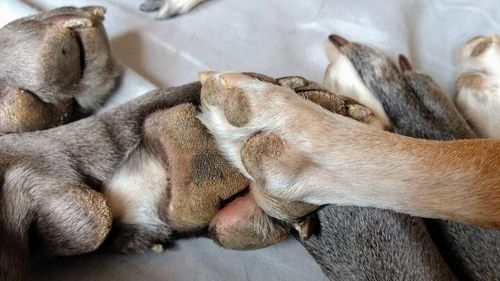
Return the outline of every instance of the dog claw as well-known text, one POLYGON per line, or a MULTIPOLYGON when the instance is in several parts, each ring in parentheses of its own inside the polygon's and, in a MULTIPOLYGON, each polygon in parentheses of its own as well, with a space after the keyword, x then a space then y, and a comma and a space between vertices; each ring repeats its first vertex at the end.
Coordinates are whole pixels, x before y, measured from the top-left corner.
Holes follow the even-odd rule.
POLYGON ((317 232, 319 225, 318 216, 314 213, 315 214, 308 215, 301 220, 300 222, 293 224, 293 227, 297 232, 301 241, 305 241, 309 239, 313 234, 317 232))
POLYGON ((413 68, 407 57, 401 54, 400 54, 398 58, 399 62, 399 65, 402 72, 411 71, 413 68))
POLYGON ((339 48, 345 45, 349 44, 349 41, 346 39, 340 36, 335 34, 330 34, 328 38, 329 38, 330 42, 332 42, 335 46, 339 48))
POLYGON ((161 244, 155 244, 150 248, 153 252, 157 253, 161 253, 165 251, 165 249, 163 245, 161 244))
POLYGON ((91 14, 92 16, 97 17, 102 17, 104 16, 106 12, 106 8, 101 6, 90 6, 88 7, 84 7, 83 9, 91 14))

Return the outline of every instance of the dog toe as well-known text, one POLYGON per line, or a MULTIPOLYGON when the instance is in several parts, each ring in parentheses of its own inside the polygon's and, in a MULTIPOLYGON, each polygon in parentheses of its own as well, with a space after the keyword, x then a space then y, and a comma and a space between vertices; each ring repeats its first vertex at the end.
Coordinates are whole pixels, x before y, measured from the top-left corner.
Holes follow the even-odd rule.
POLYGON ((248 172, 258 184, 264 186, 265 184, 265 175, 262 163, 265 158, 270 159, 274 159, 279 158, 284 149, 284 142, 279 136, 273 133, 268 134, 260 133, 246 140, 241 149, 241 155, 243 164, 248 172))
MULTIPOLYGON (((225 119, 231 126, 240 127, 247 125, 252 117, 252 107, 249 95, 255 95, 259 91, 254 91, 260 86, 268 84, 241 73, 223 73, 205 72, 200 74, 200 79, 202 83, 201 100, 203 106, 215 108, 222 113, 225 119)), ((260 103, 259 99, 255 99, 254 103, 260 103)))

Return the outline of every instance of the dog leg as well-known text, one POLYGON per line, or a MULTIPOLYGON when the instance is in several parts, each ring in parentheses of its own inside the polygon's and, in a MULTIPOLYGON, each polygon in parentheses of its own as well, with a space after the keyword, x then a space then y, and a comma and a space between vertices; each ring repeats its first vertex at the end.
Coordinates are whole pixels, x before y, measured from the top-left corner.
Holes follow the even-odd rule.
POLYGON ((457 80, 456 86, 457 88, 456 104, 469 123, 480 136, 488 138, 500 138, 500 128, 498 108, 500 107, 500 70, 498 66, 500 62, 500 38, 496 35, 488 37, 481 36, 471 39, 462 49, 460 55, 459 69, 461 73, 457 80))
POLYGON ((500 183, 493 177, 488 177, 498 164, 495 155, 498 143, 479 141, 438 143, 412 139, 372 129, 354 121, 325 111, 316 105, 303 101, 291 91, 266 83, 253 80, 242 74, 229 73, 213 75, 206 79, 202 91, 202 102, 203 114, 200 118, 214 136, 219 146, 229 160, 248 177, 263 185, 265 190, 276 197, 289 201, 296 201, 318 205, 331 203, 343 205, 375 206, 419 216, 449 219, 475 224, 498 227, 500 214, 498 203, 500 183), (241 156, 243 144, 257 132, 270 132, 279 136, 279 148, 283 151, 271 157, 265 156, 261 164, 262 174, 251 174, 241 156), (225 88, 237 88, 237 94, 230 94, 225 88), (440 172, 444 166, 457 173, 440 172), (459 159, 469 159, 471 163, 465 164, 459 159), (449 203, 445 207, 442 203, 443 199, 449 203), (433 155, 432 162, 426 157, 433 155), (309 127, 303 124, 316 124, 309 127), (484 177, 477 176, 479 171, 484 177), (258 177, 266 180, 259 182, 258 177), (365 175, 361 179, 357 174, 365 175))
POLYGON ((421 103, 430 111, 432 118, 428 118, 437 127, 442 127, 441 131, 444 136, 439 139, 449 140, 453 139, 474 138, 475 135, 465 120, 458 111, 451 100, 446 95, 435 81, 428 75, 414 70, 409 61, 405 56, 401 55, 399 57, 399 63, 402 74, 403 77, 421 103), (451 137, 446 134, 451 134, 451 137))
POLYGON ((165 1, 166 0, 145 0, 140 6, 140 10, 147 12, 156 11, 161 8, 165 1))
POLYGON ((25 280, 27 268, 29 268, 29 249, 33 249, 38 243, 28 245, 28 241, 41 242, 45 253, 61 255, 67 255, 87 253, 96 249, 104 240, 111 226, 111 213, 102 195, 88 187, 77 184, 46 181, 45 174, 39 175, 31 169, 26 167, 15 166, 3 171, 3 182, 0 197, 0 234, 2 238, 0 244, 0 280, 25 280), (37 240, 29 239, 29 233, 36 233, 37 240))
POLYGON ((7 134, 0 137, 0 235, 0 280, 23 280, 27 276, 29 253, 27 246, 29 233, 34 234, 30 240, 40 241, 52 252, 58 254, 71 254, 84 253, 95 249, 107 235, 110 224, 110 213, 109 208, 102 194, 97 192, 110 182, 114 173, 126 158, 142 140, 143 121, 154 111, 185 103, 199 104, 200 83, 192 83, 184 86, 154 91, 128 103, 101 114, 63 126, 41 131, 18 134, 7 134))
POLYGON ((30 265, 29 260, 30 255, 29 250, 29 243, 28 230, 34 218, 35 212, 35 208, 34 204, 27 195, 15 190, 12 185, 14 183, 8 179, 3 179, 0 196, 0 235, 3 239, 0 239, 0 281, 18 281, 27 280, 28 276, 27 269, 30 265))

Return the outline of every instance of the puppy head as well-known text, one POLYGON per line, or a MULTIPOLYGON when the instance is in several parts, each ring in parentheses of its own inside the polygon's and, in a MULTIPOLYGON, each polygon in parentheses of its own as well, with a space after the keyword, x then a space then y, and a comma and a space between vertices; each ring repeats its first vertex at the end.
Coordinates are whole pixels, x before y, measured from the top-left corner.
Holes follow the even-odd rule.
POLYGON ((461 72, 470 71, 477 71, 489 73, 498 74, 498 66, 500 63, 500 36, 496 35, 490 36, 478 36, 469 40, 459 52, 459 67, 461 72))

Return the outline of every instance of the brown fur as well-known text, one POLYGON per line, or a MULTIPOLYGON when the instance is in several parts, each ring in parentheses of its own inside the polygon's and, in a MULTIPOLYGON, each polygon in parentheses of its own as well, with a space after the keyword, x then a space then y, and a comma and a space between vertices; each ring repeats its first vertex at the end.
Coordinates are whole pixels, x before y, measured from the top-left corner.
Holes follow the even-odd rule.
POLYGON ((466 88, 479 90, 483 90, 485 86, 484 77, 478 74, 470 73, 466 73, 459 76, 456 83, 457 84, 457 88, 466 88))
POLYGON ((217 150, 214 142, 210 135, 196 117, 197 112, 195 106, 191 104, 184 104, 173 108, 156 112, 152 114, 146 119, 144 127, 144 135, 145 141, 154 154, 160 155, 166 165, 169 174, 170 200, 167 207, 160 211, 176 229, 182 230, 198 229, 206 227, 220 208, 221 201, 225 200, 246 188, 248 184, 247 180, 224 160, 217 150))
POLYGON ((480 55, 486 50, 493 44, 493 39, 491 38, 487 38, 489 39, 485 40, 477 45, 472 51, 471 53, 471 57, 476 57, 480 55))

